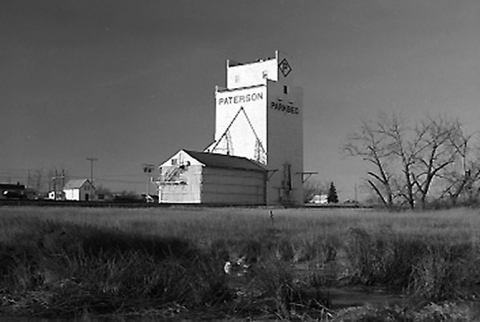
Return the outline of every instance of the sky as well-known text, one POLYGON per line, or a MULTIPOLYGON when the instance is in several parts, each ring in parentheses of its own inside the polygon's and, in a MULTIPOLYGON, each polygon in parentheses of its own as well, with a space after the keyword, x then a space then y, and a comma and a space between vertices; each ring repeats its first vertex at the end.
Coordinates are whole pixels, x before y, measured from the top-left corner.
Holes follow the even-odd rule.
POLYGON ((346 157, 341 148, 349 134, 359 129, 362 120, 374 119, 382 112, 394 112, 413 120, 440 113, 458 117, 469 133, 480 129, 480 4, 478 0, 290 0, 43 0, 1 0, 0 6, 0 182, 20 182, 26 184, 36 170, 64 169, 70 178, 90 177, 92 164, 96 184, 117 191, 145 192, 147 179, 141 164, 160 164, 180 149, 203 150, 214 138, 214 93, 216 85, 225 86, 225 61, 229 59, 247 62, 273 56, 277 49, 291 56, 295 82, 304 92, 304 170, 319 172, 311 179, 323 182, 334 182, 341 200, 355 198, 355 186, 360 187, 368 165, 357 159, 346 157), (92 163, 86 158, 98 159, 92 163))

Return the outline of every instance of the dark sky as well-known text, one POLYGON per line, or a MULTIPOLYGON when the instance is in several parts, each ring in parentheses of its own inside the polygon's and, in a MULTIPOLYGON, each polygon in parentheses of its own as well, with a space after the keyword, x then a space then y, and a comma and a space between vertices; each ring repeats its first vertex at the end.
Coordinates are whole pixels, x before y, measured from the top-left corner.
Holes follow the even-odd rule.
POLYGON ((307 0, 303 1, 257 0, 1 0, 0 5, 0 160, 0 181, 26 182, 29 169, 65 169, 71 177, 88 177, 90 173, 89 157, 98 158, 94 165, 96 183, 116 190, 145 191, 145 177, 141 167, 142 163, 159 164, 181 148, 202 150, 212 141, 214 128, 214 87, 225 83, 225 60, 249 61, 272 56, 277 49, 292 56, 296 83, 304 89, 304 125, 305 171, 319 171, 318 180, 335 182, 341 199, 352 198, 354 184, 360 185, 367 166, 359 160, 344 158, 339 150, 347 135, 359 127, 361 119, 375 118, 379 112, 397 112, 409 119, 417 119, 428 114, 445 113, 459 118, 472 133, 480 128, 480 3, 476 0, 361 0, 307 0))

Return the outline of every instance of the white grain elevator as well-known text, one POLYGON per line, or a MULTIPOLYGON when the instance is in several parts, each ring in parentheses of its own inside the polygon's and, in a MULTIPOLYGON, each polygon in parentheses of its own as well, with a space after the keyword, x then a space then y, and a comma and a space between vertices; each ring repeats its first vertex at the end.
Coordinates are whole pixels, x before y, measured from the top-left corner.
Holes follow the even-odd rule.
POLYGON ((226 64, 226 87, 216 87, 215 96, 215 124, 214 143, 207 148, 206 152, 217 153, 247 158, 261 163, 268 171, 266 177, 266 193, 265 200, 268 205, 301 205, 303 201, 303 187, 302 183, 303 165, 303 90, 299 87, 295 86, 293 80, 295 69, 291 57, 277 51, 276 56, 245 63, 240 63, 228 60, 226 64))

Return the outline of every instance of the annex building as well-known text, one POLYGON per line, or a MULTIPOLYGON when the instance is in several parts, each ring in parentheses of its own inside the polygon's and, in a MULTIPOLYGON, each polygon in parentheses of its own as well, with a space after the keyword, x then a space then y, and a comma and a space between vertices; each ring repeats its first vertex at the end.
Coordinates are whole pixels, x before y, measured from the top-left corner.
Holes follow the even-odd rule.
POLYGON ((280 205, 298 205, 303 203, 302 179, 303 175, 303 91, 293 83, 294 70, 291 57, 277 51, 275 56, 246 63, 242 63, 226 60, 226 83, 224 87, 217 86, 215 92, 215 122, 214 141, 208 148, 201 152, 181 150, 160 165, 160 176, 158 181, 159 203, 192 203, 246 205, 253 204, 280 205))

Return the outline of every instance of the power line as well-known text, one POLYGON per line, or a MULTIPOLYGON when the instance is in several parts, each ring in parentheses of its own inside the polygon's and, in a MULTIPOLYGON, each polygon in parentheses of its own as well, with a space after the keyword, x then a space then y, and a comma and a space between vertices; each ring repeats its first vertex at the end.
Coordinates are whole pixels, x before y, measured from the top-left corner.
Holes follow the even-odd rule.
POLYGON ((143 184, 143 181, 131 181, 123 180, 107 179, 102 179, 100 178, 96 180, 98 181, 111 182, 120 183, 124 183, 139 184, 143 184))
POLYGON ((119 175, 115 174, 104 174, 99 178, 116 177, 141 177, 141 175, 139 174, 117 174, 119 175))

